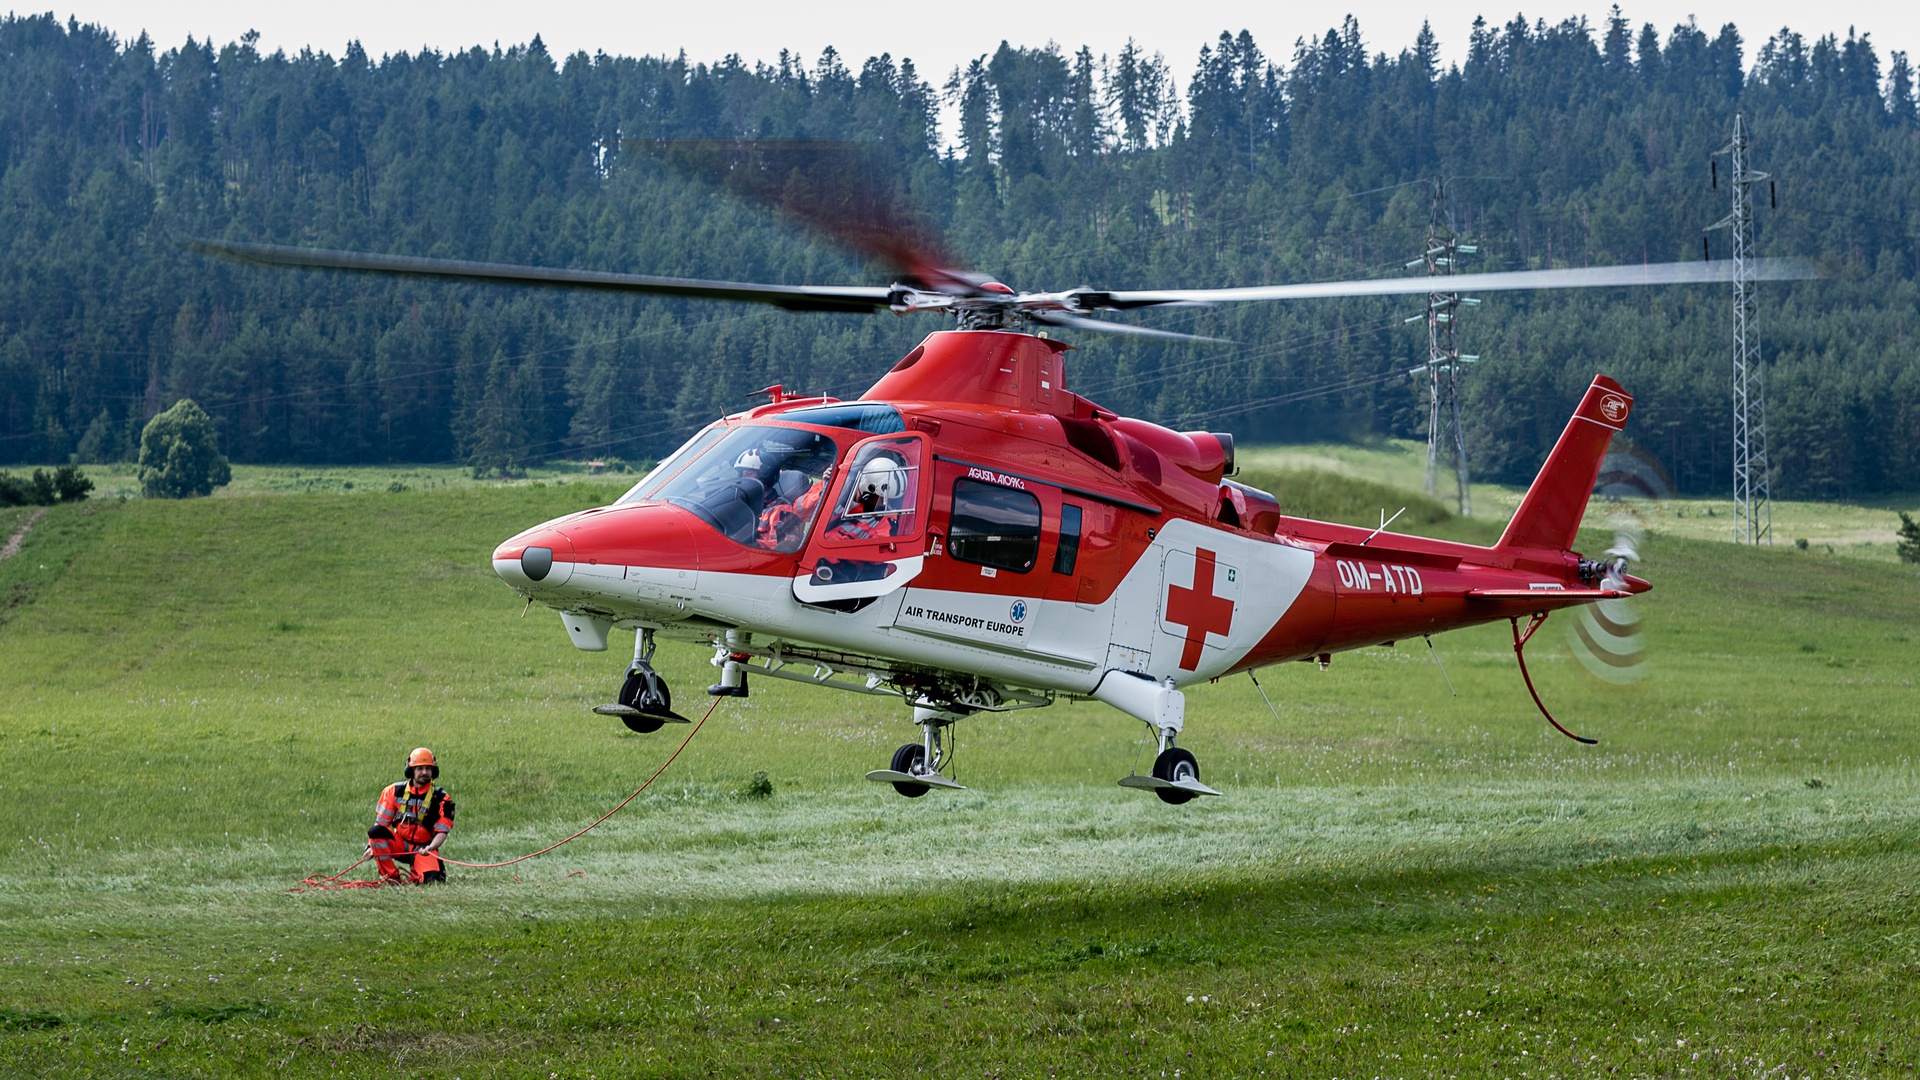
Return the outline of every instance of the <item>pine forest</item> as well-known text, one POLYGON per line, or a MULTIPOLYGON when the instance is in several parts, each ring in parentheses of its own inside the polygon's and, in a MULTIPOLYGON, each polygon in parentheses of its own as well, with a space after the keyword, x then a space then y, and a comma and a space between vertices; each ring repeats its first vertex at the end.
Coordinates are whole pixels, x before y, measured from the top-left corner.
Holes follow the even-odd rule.
MULTIPOLYGON (((885 285, 891 274, 634 147, 679 139, 843 140, 873 146, 896 193, 941 232, 958 261, 1020 289, 1217 287, 1417 273, 1441 177, 1452 230, 1478 250, 1464 272, 1701 259, 1704 239, 1724 255, 1728 187, 1711 163, 1741 113, 1772 187, 1756 187, 1759 253, 1812 259, 1822 281, 1762 285, 1760 314, 1775 495, 1810 499, 1920 490, 1920 254, 1920 136, 1911 63, 1860 35, 1809 40, 1789 29, 1641 26, 1616 10, 1607 22, 1475 21, 1462 63, 1445 65, 1433 31, 1405 43, 1370 42, 1353 20, 1290 46, 1233 33, 1180 56, 1144 39, 1111 56, 1069 47, 1001 48, 953 72, 924 72, 902 57, 784 56, 776 64, 670 56, 550 55, 542 43, 445 54, 261 53, 253 42, 161 44, 43 15, 0 20, 0 464, 127 459, 148 419, 185 397, 206 408, 236 463, 460 463, 496 473, 551 459, 652 459, 768 384, 854 398, 939 321, 253 268, 194 255, 185 245, 206 238, 740 281, 885 285)), ((1469 448, 1480 476, 1524 484, 1594 372, 1613 374, 1639 399, 1630 436, 1692 494, 1730 485, 1732 319, 1728 286, 1489 295, 1459 322, 1460 348, 1481 358, 1463 378, 1469 448)), ((1115 318, 1220 339, 1205 343, 1070 334, 1069 386, 1111 408, 1183 429, 1207 428, 1267 442, 1425 435, 1423 296, 1173 310, 1115 318)))

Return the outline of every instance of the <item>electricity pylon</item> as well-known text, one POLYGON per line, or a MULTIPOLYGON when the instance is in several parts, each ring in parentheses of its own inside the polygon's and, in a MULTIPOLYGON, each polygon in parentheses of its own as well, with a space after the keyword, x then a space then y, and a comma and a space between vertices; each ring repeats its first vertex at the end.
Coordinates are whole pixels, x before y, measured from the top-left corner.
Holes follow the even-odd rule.
MULTIPOLYGON (((1459 383, 1463 364, 1475 362, 1478 356, 1459 354, 1455 332, 1458 310, 1480 302, 1445 289, 1445 280, 1436 280, 1429 293, 1426 314, 1408 319, 1408 323, 1424 318, 1428 328, 1429 358, 1426 364, 1409 372, 1416 377, 1424 373, 1430 383, 1426 488, 1428 496, 1436 495, 1441 452, 1444 444, 1453 458, 1456 477, 1458 514, 1471 517, 1469 470, 1460 411, 1459 383)), ((1434 181, 1429 233, 1423 256, 1406 264, 1408 269, 1424 266, 1429 276, 1440 279, 1452 276, 1460 255, 1477 253, 1477 246, 1459 244, 1448 219, 1444 180, 1434 181)))
POLYGON ((1771 181, 1771 175, 1748 168, 1749 142, 1740 113, 1735 117, 1731 142, 1715 154, 1731 157, 1732 212, 1708 230, 1728 229, 1732 235, 1734 296, 1733 449, 1735 514, 1739 543, 1772 544, 1769 472, 1764 414, 1763 368, 1758 331, 1751 186, 1759 181, 1771 181))

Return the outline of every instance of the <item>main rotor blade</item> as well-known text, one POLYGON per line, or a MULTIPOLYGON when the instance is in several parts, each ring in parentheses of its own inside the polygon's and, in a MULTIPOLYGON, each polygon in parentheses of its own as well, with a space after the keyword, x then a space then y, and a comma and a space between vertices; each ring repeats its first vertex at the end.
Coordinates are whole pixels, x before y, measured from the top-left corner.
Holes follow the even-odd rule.
POLYGON ((977 296, 984 276, 963 271, 945 249, 938 227, 910 204, 902 187, 900 167, 881 143, 815 139, 626 139, 621 149, 660 158, 707 179, 749 202, 790 216, 846 249, 884 261, 918 287, 955 296, 977 296))
POLYGON ((1214 343, 1230 343, 1223 339, 1119 323, 1112 323, 1060 312, 1032 312, 1027 316, 1031 321, 1055 327, 1118 335, 1126 335, 1214 343))
POLYGON ((255 265, 433 277, 499 283, 595 289, 609 291, 763 303, 794 311, 869 312, 887 308, 893 290, 886 287, 836 286, 786 286, 571 270, 218 241, 199 241, 187 246, 197 253, 255 265))
MULTIPOLYGON (((1088 307, 1132 308, 1177 303, 1221 303, 1383 295, 1423 294, 1438 291, 1449 293, 1732 282, 1734 265, 1728 260, 1468 274, 1216 289, 1132 291, 1082 294, 1082 304, 1088 307)), ((1757 280, 1808 280, 1822 276, 1809 264, 1798 258, 1754 259, 1757 280)))

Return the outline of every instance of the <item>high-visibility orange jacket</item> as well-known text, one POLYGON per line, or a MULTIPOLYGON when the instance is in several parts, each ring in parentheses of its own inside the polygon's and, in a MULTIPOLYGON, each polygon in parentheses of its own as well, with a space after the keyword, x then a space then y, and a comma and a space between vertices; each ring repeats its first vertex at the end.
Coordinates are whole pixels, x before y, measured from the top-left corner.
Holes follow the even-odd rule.
POLYGON ((765 549, 790 553, 799 550, 804 541, 803 531, 824 493, 824 483, 816 481, 792 502, 774 502, 762 511, 757 528, 756 545, 765 549))
POLYGON ((449 832, 454 823, 455 807, 451 794, 430 783, 425 789, 417 789, 408 781, 401 781, 383 789, 376 811, 377 823, 391 829, 397 839, 413 847, 423 847, 432 841, 435 834, 449 832))
POLYGON ((834 523, 826 534, 828 538, 837 540, 862 539, 886 539, 900 534, 901 526, 898 514, 893 513, 882 516, 842 518, 834 523))

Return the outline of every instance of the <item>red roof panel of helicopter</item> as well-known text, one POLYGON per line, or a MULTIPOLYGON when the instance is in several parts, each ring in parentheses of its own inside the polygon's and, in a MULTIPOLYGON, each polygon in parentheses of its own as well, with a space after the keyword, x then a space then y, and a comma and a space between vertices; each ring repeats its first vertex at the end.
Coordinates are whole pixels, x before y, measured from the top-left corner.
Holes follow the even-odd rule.
POLYGON ((1060 355, 1070 347, 1065 343, 1021 333, 976 330, 972 331, 939 331, 931 334, 862 395, 862 400, 897 402, 966 403, 1065 415, 1090 414, 1091 404, 1066 391, 1060 355))

